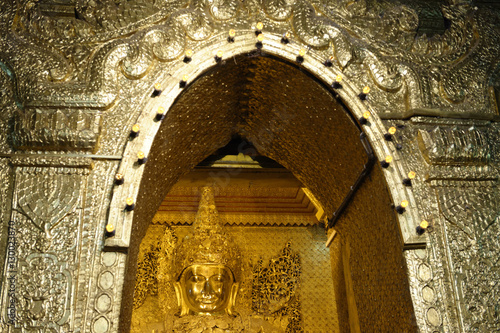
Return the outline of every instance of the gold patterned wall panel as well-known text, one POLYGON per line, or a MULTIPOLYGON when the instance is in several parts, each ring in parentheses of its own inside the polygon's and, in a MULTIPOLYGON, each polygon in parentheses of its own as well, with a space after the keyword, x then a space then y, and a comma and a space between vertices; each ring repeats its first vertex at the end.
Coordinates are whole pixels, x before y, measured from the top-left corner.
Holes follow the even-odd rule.
POLYGON ((15 328, 21 328, 23 323, 29 322, 32 327, 48 329, 59 332, 61 328, 69 329, 73 326, 71 303, 75 296, 72 291, 78 280, 77 270, 80 265, 82 243, 81 230, 84 224, 83 219, 84 204, 82 188, 87 184, 90 160, 76 158, 64 167, 54 167, 60 163, 57 158, 47 159, 17 158, 15 162, 15 183, 18 190, 13 199, 14 204, 9 225, 9 250, 5 278, 12 282, 3 289, 3 294, 9 305, 3 309, 3 319, 15 328))
POLYGON ((349 247, 349 264, 352 281, 352 287, 359 316, 361 332, 370 332, 373 326, 383 332, 418 332, 409 288, 407 268, 403 252, 403 245, 400 239, 400 233, 396 220, 396 214, 391 205, 382 172, 382 168, 375 166, 370 175, 364 182, 335 226, 335 230, 340 234, 342 244, 349 247))

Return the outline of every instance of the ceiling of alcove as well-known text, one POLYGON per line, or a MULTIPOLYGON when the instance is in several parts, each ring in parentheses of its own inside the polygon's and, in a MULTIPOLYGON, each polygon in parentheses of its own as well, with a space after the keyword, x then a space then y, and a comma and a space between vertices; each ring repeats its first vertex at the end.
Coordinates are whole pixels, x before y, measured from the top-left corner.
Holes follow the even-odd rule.
POLYGON ((200 163, 190 172, 179 179, 163 200, 151 223, 156 224, 181 225, 193 223, 198 210, 201 188, 205 186, 211 186, 215 189, 214 194, 215 203, 222 223, 230 225, 317 225, 324 217, 324 211, 313 196, 292 173, 276 162, 259 154, 251 143, 239 137, 235 137, 225 147, 221 148, 200 163))
POLYGON ((153 224, 181 225, 193 223, 199 206, 200 194, 200 188, 209 185, 215 189, 214 194, 215 203, 222 223, 230 225, 275 225, 302 226, 318 224, 324 216, 322 207, 317 206, 317 201, 307 189, 286 169, 254 168, 234 168, 198 167, 180 179, 171 189, 162 202, 152 221, 153 224), (217 179, 218 175, 232 175, 222 180, 217 179))
MULTIPOLYGON (((211 69, 188 86, 174 103, 160 127, 150 152, 137 202, 136 218, 150 222, 168 192, 181 176, 186 174, 205 158, 227 144, 236 134, 253 143, 259 154, 271 158, 293 173, 297 179, 315 195, 329 215, 336 210, 357 178, 367 158, 359 137, 359 129, 341 104, 336 100, 331 91, 301 68, 273 58, 252 54, 229 59, 211 69)), ((145 226, 134 224, 134 228, 143 229, 139 234, 143 234, 145 226)))

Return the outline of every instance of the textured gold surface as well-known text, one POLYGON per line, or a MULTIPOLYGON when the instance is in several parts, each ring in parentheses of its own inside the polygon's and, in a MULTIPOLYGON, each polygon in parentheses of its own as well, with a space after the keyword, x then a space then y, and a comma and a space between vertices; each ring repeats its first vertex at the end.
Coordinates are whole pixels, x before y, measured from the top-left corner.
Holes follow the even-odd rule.
MULTIPOLYGON (((490 0, 440 2, 421 0, 398 3, 394 1, 307 1, 255 0, 235 1, 69 0, 0 0, 0 93, 1 211, 0 246, 6 260, 3 271, 1 331, 97 332, 127 330, 135 264, 141 233, 128 233, 134 215, 122 213, 126 197, 136 197, 141 181, 160 182, 160 178, 142 178, 142 168, 135 167, 136 153, 141 150, 147 153, 160 124, 152 121, 160 104, 168 111, 184 74, 194 80, 206 69, 215 65, 214 57, 218 50, 223 51, 222 67, 236 54, 264 55, 273 54, 294 63, 301 49, 307 50, 301 68, 330 85, 342 73, 342 88, 336 91, 357 118, 367 111, 372 115, 364 129, 378 159, 393 155, 391 166, 383 171, 393 202, 409 201, 407 212, 397 217, 406 248, 404 254, 418 328, 423 332, 497 332, 499 325, 497 302, 500 285, 491 282, 499 280, 498 201, 498 107, 500 99, 498 7, 490 0), (262 22, 263 46, 260 52, 255 52, 256 22, 262 22), (415 226, 424 218, 431 222, 431 228, 422 236, 415 235, 415 226), (104 228, 108 222, 116 226, 116 237, 103 240, 104 228), (400 184, 409 170, 418 171, 410 188, 400 184), (129 142, 130 127, 137 122, 142 126, 139 137, 129 142), (125 184, 113 188, 113 175, 124 170, 125 184), (382 135, 395 124, 398 130, 391 142, 385 142, 382 135), (358 94, 366 84, 371 88, 367 101, 359 101, 358 94), (162 97, 150 99, 155 82, 163 89, 162 97), (235 29, 234 43, 227 42, 228 30, 235 29), (183 62, 187 50, 192 50, 190 63, 183 62), (40 283, 33 283, 33 270, 39 273, 40 283), (18 316, 12 316, 10 306, 15 302, 18 316), (330 68, 322 65, 326 58, 332 62, 330 68), (12 244, 19 243, 12 255, 12 244), (122 223, 128 215, 130 224, 122 223)), ((308 151, 311 145, 332 146, 331 137, 321 133, 282 160, 308 151)), ((228 72, 226 80, 218 80, 219 88, 200 93, 201 100, 238 87, 228 72)), ((328 160, 321 156, 307 156, 320 166, 314 172, 330 177, 329 171, 342 160, 328 160)), ((180 144, 168 158, 176 161, 179 151, 197 154, 196 149, 180 144)), ((196 118, 197 130, 206 127, 211 118, 196 118)), ((358 242, 353 245, 352 262, 360 255, 366 263, 366 253, 357 253, 358 242)), ((281 124, 262 127, 279 136, 281 124)), ((169 177, 190 170, 181 162, 177 173, 159 175, 169 177)), ((323 205, 338 198, 317 195, 323 205)), ((268 156, 272 154, 272 140, 267 143, 268 156)), ((365 281, 378 282, 369 275, 365 281)), ((203 102, 191 104, 201 109, 203 102)), ((378 246, 379 253, 388 250, 378 246)), ((156 204, 148 208, 154 213, 156 204)))
MULTIPOLYGON (((390 202, 380 167, 375 167, 370 176, 363 184, 347 208, 345 213, 339 220, 335 227, 343 246, 349 246, 349 265, 352 284, 361 332, 371 332, 375 326, 377 331, 386 332, 418 332, 408 283, 406 266, 402 252, 402 245, 394 211, 391 209, 390 202)), ((331 259, 338 261, 338 254, 331 259)))
MULTIPOLYGON (((162 123, 149 154, 150 158, 145 167, 134 216, 132 248, 137 247, 133 244, 141 239, 165 195, 178 178, 220 147, 224 146, 234 134, 239 134, 252 142, 262 155, 272 158, 290 170, 324 205, 325 211, 329 214, 338 207, 366 161, 366 155, 358 138, 359 133, 355 125, 335 98, 323 85, 311 79, 303 72, 292 66, 270 58, 239 57, 223 66, 214 69, 194 82, 189 88, 183 92, 162 123), (316 142, 318 137, 322 138, 321 143, 316 142), (201 129, 199 123, 205 124, 201 129)), ((125 297, 123 305, 127 307, 128 301, 125 297)))
MULTIPOLYGON (((300 296, 303 328, 305 332, 338 332, 336 327, 338 327, 329 253, 328 249, 323 246, 326 239, 323 229, 316 227, 234 227, 226 226, 227 231, 241 248, 243 261, 243 276, 235 308, 242 318, 255 323, 264 317, 256 315, 252 308, 252 268, 257 267, 262 259, 262 267, 267 268, 272 267, 271 260, 280 258, 286 245, 290 242, 292 255, 299 255, 302 268, 300 276, 300 285, 295 293, 300 296)), ((162 322, 164 315, 161 309, 163 305, 159 302, 159 298, 152 292, 145 300, 144 304, 134 311, 132 322, 132 333, 149 332, 147 327, 154 327, 155 323, 162 322)), ((157 236, 162 234, 164 227, 152 225, 141 247, 148 253, 150 244, 154 243, 157 236)), ((180 240, 190 232, 190 227, 171 227, 180 240)), ((281 321, 274 319, 274 325, 281 327, 281 321)), ((285 332, 287 320, 284 320, 285 326, 280 329, 285 332)), ((176 306, 175 297, 169 300, 176 306)), ((283 314, 285 318, 289 315, 283 314)))

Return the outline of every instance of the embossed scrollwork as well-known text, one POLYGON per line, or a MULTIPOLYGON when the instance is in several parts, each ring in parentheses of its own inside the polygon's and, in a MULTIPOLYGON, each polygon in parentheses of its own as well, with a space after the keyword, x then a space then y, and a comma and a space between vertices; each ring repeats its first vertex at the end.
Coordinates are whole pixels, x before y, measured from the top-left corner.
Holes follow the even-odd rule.
POLYGON ((353 48, 348 36, 334 22, 327 18, 316 15, 314 8, 304 1, 297 1, 294 5, 294 14, 292 18, 292 26, 299 37, 307 44, 314 47, 321 48, 329 45, 333 45, 333 52, 341 68, 346 67, 349 62, 353 59, 353 48))
POLYGON ((402 29, 409 32, 413 32, 417 30, 419 22, 418 18, 418 14, 413 10, 410 8, 406 6, 400 6, 396 8, 399 10, 397 11, 401 14, 398 20, 398 21, 402 29))
MULTIPOLYGON (((112 59, 117 60, 122 73, 129 79, 141 79, 154 65, 154 58, 163 61, 170 61, 180 56, 187 41, 202 41, 210 37, 229 20, 248 20, 243 13, 251 7, 253 12, 262 10, 274 26, 290 24, 296 35, 305 44, 316 49, 324 49, 330 45, 341 69, 345 69, 356 58, 354 52, 360 50, 367 66, 377 86, 386 93, 399 95, 393 98, 379 94, 373 101, 379 104, 403 98, 406 109, 427 108, 455 109, 462 112, 484 100, 480 96, 489 88, 485 78, 491 70, 478 63, 471 64, 473 58, 493 59, 496 50, 485 45, 498 45, 498 33, 490 33, 494 19, 485 20, 468 4, 455 4, 442 7, 443 15, 451 24, 450 28, 432 38, 417 36, 418 16, 414 8, 402 5, 393 6, 369 5, 364 1, 332 3, 325 1, 289 0, 268 0, 260 2, 244 3, 237 0, 161 1, 134 0, 117 2, 108 0, 97 3, 81 0, 74 5, 75 18, 59 18, 45 15, 40 3, 23 3, 7 10, 17 9, 17 20, 12 19, 2 43, 5 50, 22 48, 30 59, 47 64, 45 70, 35 74, 13 54, 8 55, 20 77, 30 79, 17 85, 29 87, 38 80, 40 84, 33 89, 21 89, 19 96, 31 106, 75 105, 78 100, 85 100, 86 106, 107 107, 116 100, 116 81, 119 77, 112 59), (440 67, 436 77, 428 67, 430 61, 440 67), (71 86, 53 83, 66 80, 81 82, 71 86), (408 83, 404 77, 406 68, 413 74, 408 83), (426 101, 413 95, 422 93, 429 95, 426 101), (47 89, 54 91, 50 96, 43 97, 47 89), (108 60, 102 56, 102 52, 108 52, 108 60), (476 85, 470 85, 473 80, 478 81, 476 85)), ((67 4, 64 10, 70 10, 73 5, 67 4)))
POLYGON ((123 73, 127 78, 134 79, 139 79, 145 75, 153 63, 153 56, 151 50, 150 40, 154 38, 151 32, 145 35, 143 39, 130 46, 130 51, 125 59, 121 63, 121 68, 123 73))
POLYGON ((364 62, 368 67, 370 69, 370 73, 373 80, 377 85, 379 87, 384 90, 393 92, 397 91, 402 87, 403 81, 401 74, 399 72, 399 68, 394 64, 390 62, 385 62, 380 60, 371 52, 365 51, 366 56, 365 57, 364 62))
POLYGON ((67 320, 70 314, 68 306, 69 305, 72 281, 71 274, 66 267, 66 264, 59 262, 55 256, 50 254, 31 254, 20 265, 17 290, 17 296, 18 304, 17 308, 19 317, 24 322, 31 322, 33 328, 54 328, 64 324, 67 320))
POLYGON ((217 20, 222 20, 220 21, 228 20, 234 18, 237 14, 238 9, 239 11, 240 2, 232 0, 206 0, 209 7, 211 15, 217 20))
POLYGON ((210 16, 205 10, 199 9, 182 9, 176 13, 173 17, 175 21, 182 25, 185 30, 188 37, 192 39, 197 41, 204 40, 211 36, 213 32, 213 24, 212 20, 210 16))
POLYGON ((18 19, 13 21, 10 28, 16 33, 10 35, 8 42, 11 46, 4 51, 10 52, 20 48, 24 48, 25 56, 29 55, 31 59, 45 60, 50 59, 47 63, 50 65, 47 71, 41 71, 38 73, 40 80, 61 81, 66 79, 70 74, 72 70, 70 63, 53 45, 49 44, 42 45, 37 41, 36 34, 28 33, 23 33, 26 31, 32 31, 43 32, 46 21, 39 14, 35 2, 28 1, 25 5, 18 9, 19 11, 17 15, 18 19))
POLYGON ((170 21, 167 25, 153 27, 144 33, 141 37, 136 39, 134 46, 122 63, 122 69, 125 75, 132 79, 137 79, 143 77, 153 65, 153 61, 155 57, 161 61, 167 61, 175 59, 181 54, 185 47, 185 33, 177 22, 170 21))
POLYGON ((266 0, 262 2, 263 8, 267 15, 271 17, 272 19, 280 21, 288 19, 292 13, 294 4, 297 1, 293 0, 266 0))
POLYGON ((185 47, 185 34, 180 27, 179 24, 176 23, 169 26, 168 30, 156 30, 152 33, 154 36, 155 42, 152 49, 155 56, 162 61, 166 61, 171 60, 177 57, 181 54, 185 47))
POLYGON ((333 26, 329 26, 329 32, 332 39, 333 44, 334 54, 341 68, 345 68, 354 58, 353 52, 354 52, 353 48, 348 38, 344 34, 341 30, 333 26))
POLYGON ((441 96, 446 100, 451 103, 457 104, 463 102, 466 97, 466 93, 467 89, 464 86, 463 80, 460 79, 461 73, 459 72, 455 72, 453 73, 449 73, 446 77, 439 81, 439 87, 441 96))
POLYGON ((324 17, 320 17, 316 15, 314 8, 303 0, 298 0, 294 6, 294 14, 292 20, 292 25, 295 31, 300 38, 302 40, 307 44, 314 47, 326 47, 329 43, 330 37, 327 26, 331 23, 324 17))

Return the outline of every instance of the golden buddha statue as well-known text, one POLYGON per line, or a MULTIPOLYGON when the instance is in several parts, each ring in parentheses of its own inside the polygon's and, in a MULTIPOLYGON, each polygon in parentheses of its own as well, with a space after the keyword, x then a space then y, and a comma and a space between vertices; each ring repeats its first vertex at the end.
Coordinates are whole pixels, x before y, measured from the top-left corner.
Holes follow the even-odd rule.
MULTIPOLYGON (((242 268, 242 256, 240 250, 228 233, 224 230, 215 205, 213 189, 206 187, 201 189, 201 197, 197 214, 191 232, 180 243, 171 228, 166 228, 161 241, 157 265, 158 297, 158 305, 164 316, 164 322, 153 322, 143 325, 141 332, 165 333, 170 332, 182 333, 193 332, 270 333, 301 332, 300 301, 296 293, 300 271, 300 261, 298 255, 291 251, 291 244, 287 243, 280 256, 273 258, 266 268, 261 260, 252 270, 248 267, 244 275, 242 268), (243 287, 242 299, 238 300, 238 314, 235 310, 236 300, 241 283, 243 287)), ((136 288, 136 295, 143 295, 142 302, 146 293, 136 288)), ((141 326, 138 321, 137 332, 141 326)))
POLYGON ((174 286, 180 310, 178 315, 182 317, 189 314, 210 315, 226 314, 234 317, 234 307, 241 274, 241 256, 239 250, 230 237, 224 230, 220 221, 214 200, 213 188, 206 187, 202 189, 199 209, 194 222, 192 234, 186 237, 175 250, 173 258, 174 286))

